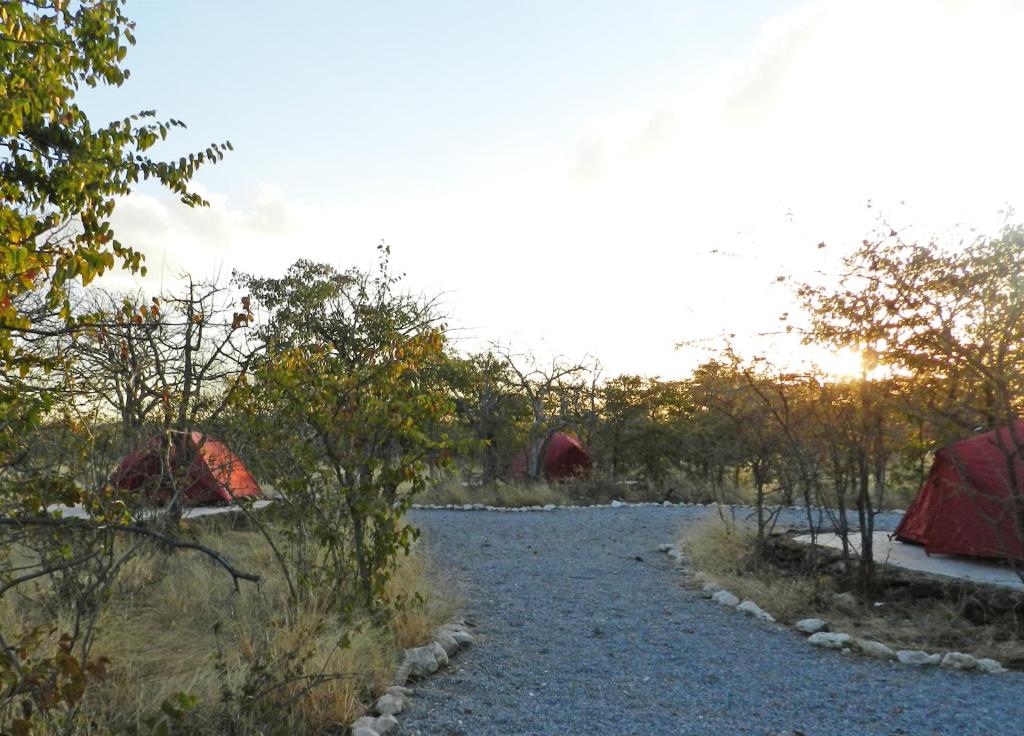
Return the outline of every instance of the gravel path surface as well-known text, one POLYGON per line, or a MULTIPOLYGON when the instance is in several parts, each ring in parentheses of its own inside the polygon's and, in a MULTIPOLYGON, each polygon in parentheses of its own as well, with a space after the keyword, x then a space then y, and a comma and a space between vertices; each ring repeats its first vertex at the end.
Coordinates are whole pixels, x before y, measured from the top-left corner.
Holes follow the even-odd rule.
MULTIPOLYGON (((716 734, 881 736, 886 734, 984 736, 1024 733, 1024 674, 990 676, 933 669, 923 670, 816 649, 792 632, 773 629, 681 588, 667 558, 655 550, 659 544, 674 541, 681 526, 707 512, 701 508, 633 508, 520 513, 415 511, 411 516, 438 562, 462 581, 467 615, 477 626, 478 646, 457 657, 452 668, 417 685, 412 706, 401 715, 399 733, 408 736, 499 736, 716 734)), ((758 601, 770 611, 772 601, 758 601)))

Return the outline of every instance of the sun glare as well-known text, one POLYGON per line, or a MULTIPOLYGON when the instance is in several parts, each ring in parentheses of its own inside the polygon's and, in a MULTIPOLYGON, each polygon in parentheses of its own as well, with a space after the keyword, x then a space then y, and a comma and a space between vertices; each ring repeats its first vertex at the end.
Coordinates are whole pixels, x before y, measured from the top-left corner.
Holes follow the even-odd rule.
POLYGON ((855 379, 861 377, 863 370, 863 361, 860 351, 850 348, 837 349, 813 348, 814 353, 809 360, 826 376, 833 379, 855 379))

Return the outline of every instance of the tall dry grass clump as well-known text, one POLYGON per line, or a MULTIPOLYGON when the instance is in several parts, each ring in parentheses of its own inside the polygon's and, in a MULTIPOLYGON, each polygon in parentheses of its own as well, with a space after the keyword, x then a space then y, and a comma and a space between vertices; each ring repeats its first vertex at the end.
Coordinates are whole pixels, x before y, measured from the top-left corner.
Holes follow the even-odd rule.
POLYGON ((678 544, 686 553, 692 565, 707 580, 714 581, 742 599, 753 600, 783 623, 792 623, 801 618, 817 617, 827 620, 834 631, 842 631, 856 637, 881 641, 894 648, 969 652, 978 657, 992 657, 1013 668, 1024 667, 1024 639, 1020 632, 1019 619, 1012 614, 991 612, 988 621, 977 621, 967 614, 968 605, 978 602, 969 595, 960 598, 916 597, 900 586, 886 587, 886 575, 881 575, 875 596, 854 606, 833 594, 845 587, 838 573, 781 568, 766 560, 758 561, 756 528, 725 518, 709 517, 682 530, 678 544))
POLYGON ((780 620, 789 621, 819 607, 822 596, 832 590, 827 581, 807 577, 782 575, 757 561, 757 531, 753 526, 721 518, 709 517, 695 525, 687 527, 679 541, 679 546, 684 550, 695 568, 742 599, 754 600, 780 620))
MULTIPOLYGON (((93 654, 111 659, 107 677, 89 687, 83 699, 79 733, 149 733, 166 721, 171 729, 194 734, 313 734, 342 728, 364 712, 367 703, 389 683, 399 649, 425 642, 433 630, 452 617, 456 606, 420 549, 400 559, 385 592, 384 614, 343 621, 314 591, 294 601, 265 541, 257 531, 231 529, 227 525, 208 522, 191 529, 197 541, 222 550, 237 568, 260 573, 264 580, 257 586, 244 584, 236 591, 229 576, 202 555, 150 550, 130 560, 123 569, 112 598, 100 617, 93 654)), ((28 623, 33 614, 4 600, 0 615, 4 631, 28 623)))

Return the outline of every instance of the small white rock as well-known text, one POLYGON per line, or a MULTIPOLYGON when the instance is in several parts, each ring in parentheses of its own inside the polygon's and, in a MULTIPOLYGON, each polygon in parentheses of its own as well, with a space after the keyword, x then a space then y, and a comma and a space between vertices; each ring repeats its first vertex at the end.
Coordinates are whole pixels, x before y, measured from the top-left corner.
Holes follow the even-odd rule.
POLYGON ((675 547, 671 544, 667 543, 663 543, 658 546, 658 551, 662 553, 667 553, 675 547))
POLYGON ((398 667, 395 672, 392 679, 392 686, 404 686, 411 675, 411 665, 403 657, 403 660, 398 667))
POLYGON ((376 719, 373 729, 376 733, 382 736, 386 734, 398 726, 398 720, 393 715, 385 714, 376 719))
POLYGON ((854 642, 854 646, 864 655, 878 659, 889 660, 897 659, 895 653, 891 648, 884 644, 875 640, 857 639, 854 642))
POLYGON ((546 511, 552 511, 556 510, 557 507, 553 504, 547 504, 543 506, 543 510, 546 511))
POLYGON ((380 715, 395 715, 399 713, 403 710, 406 703, 404 696, 400 697, 390 694, 386 694, 378 698, 375 705, 375 711, 380 715))
POLYGON ((472 647, 475 643, 475 637, 467 631, 462 631, 456 631, 452 632, 452 636, 459 645, 463 647, 472 647))
POLYGON ((749 600, 745 600, 737 606, 737 610, 741 611, 758 619, 767 622, 773 623, 777 620, 772 615, 762 609, 754 602, 749 600))
POLYGON ((843 633, 818 632, 809 636, 808 641, 811 645, 829 649, 834 649, 839 650, 844 649, 850 641, 850 635, 843 633))
POLYGON ((956 652, 948 652, 942 659, 940 663, 942 667, 957 670, 972 670, 977 668, 978 662, 973 656, 964 653, 956 652))
POLYGON ((1007 669, 1003 667, 1001 663, 997 660, 989 658, 978 658, 976 662, 977 669, 992 674, 1001 674, 1007 672, 1007 669))
POLYGON ((413 689, 402 686, 391 686, 386 688, 385 693, 407 699, 411 697, 414 693, 413 689))
POLYGON ((938 654, 929 654, 921 650, 898 650, 896 654, 897 659, 904 664, 919 666, 934 666, 939 664, 942 657, 938 654))
POLYGON ((736 596, 727 590, 721 590, 712 595, 711 599, 720 605, 730 607, 736 607, 740 602, 736 596))
MULTIPOLYGON (((368 731, 376 736, 377 732, 374 728, 376 721, 376 717, 364 716, 353 722, 350 727, 353 735, 354 736, 362 731, 368 731)), ((369 736, 367 733, 365 736, 369 736)))
POLYGON ((460 645, 454 637, 452 632, 444 629, 438 629, 433 634, 435 642, 439 644, 449 657, 458 651, 460 645))
MULTIPOLYGON (((439 666, 438 659, 431 645, 405 650, 403 661, 403 666, 408 666, 408 674, 415 677, 423 677, 436 672, 439 666)), ((438 648, 443 654, 443 649, 438 648)), ((447 663, 447 657, 445 657, 445 663, 447 663)))
POLYGON ((796 621, 795 628, 802 633, 810 635, 820 632, 828 631, 829 626, 827 622, 819 618, 809 618, 796 621))
POLYGON ((706 599, 710 599, 717 593, 724 589, 718 584, 714 582, 706 582, 703 587, 701 595, 706 599))
POLYGON ((435 641, 430 644, 429 647, 434 656, 439 667, 446 666, 449 662, 448 656, 443 647, 435 641))

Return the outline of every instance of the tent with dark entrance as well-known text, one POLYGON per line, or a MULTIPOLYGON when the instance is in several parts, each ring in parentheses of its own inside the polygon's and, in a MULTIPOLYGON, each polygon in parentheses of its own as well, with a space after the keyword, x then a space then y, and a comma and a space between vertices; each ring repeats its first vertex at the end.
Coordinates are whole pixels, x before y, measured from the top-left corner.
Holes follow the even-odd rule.
POLYGON ((922 544, 928 553, 953 554, 1007 560, 1024 560, 1024 531, 1021 513, 1024 508, 1024 463, 1021 456, 1021 445, 1024 441, 1024 422, 1017 422, 1012 431, 1007 427, 956 442, 938 451, 926 481, 897 528, 894 536, 901 541, 922 544))
MULTIPOLYGON (((593 461, 588 451, 576 437, 559 431, 549 438, 543 449, 542 467, 544 479, 553 480, 560 480, 587 475, 593 466, 593 461)), ((512 474, 517 477, 526 477, 529 473, 529 456, 527 450, 512 458, 512 474)))
POLYGON ((169 474, 182 492, 185 503, 194 505, 226 503, 239 498, 261 496, 261 489, 241 459, 223 444, 198 432, 191 432, 184 437, 185 443, 179 458, 173 447, 169 453, 173 473, 163 473, 164 460, 161 456, 161 441, 156 439, 125 457, 113 477, 112 482, 116 488, 137 492, 156 502, 167 502, 175 492, 169 474))

